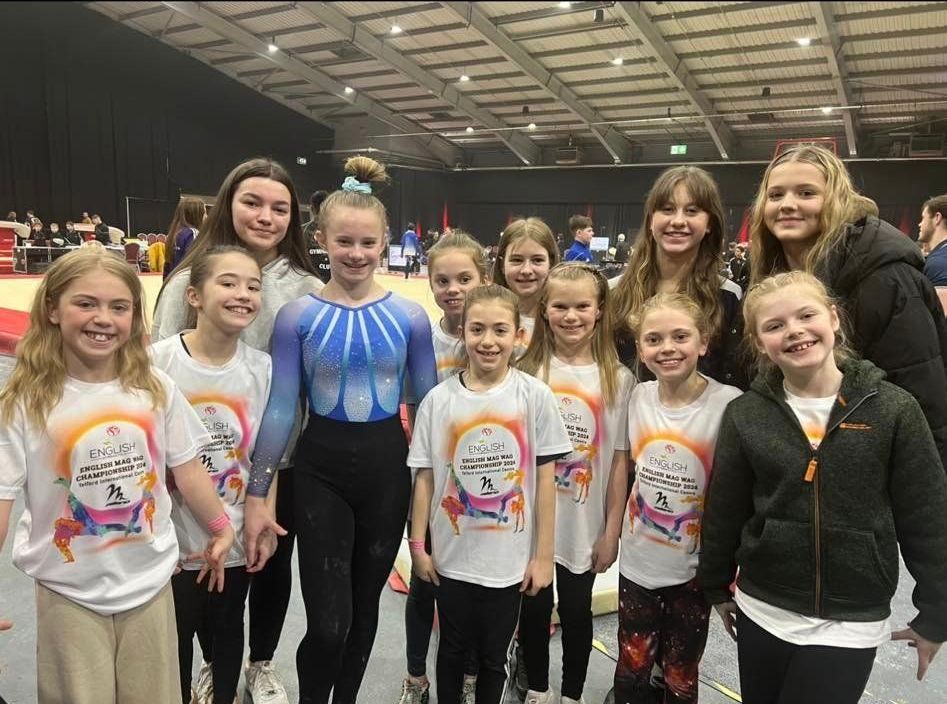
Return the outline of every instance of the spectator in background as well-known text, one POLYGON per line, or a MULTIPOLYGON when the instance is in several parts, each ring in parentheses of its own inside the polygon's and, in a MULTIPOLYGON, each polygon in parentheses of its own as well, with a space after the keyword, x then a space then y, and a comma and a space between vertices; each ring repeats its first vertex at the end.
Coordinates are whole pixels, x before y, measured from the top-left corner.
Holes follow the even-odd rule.
POLYGON ((331 275, 327 251, 319 243, 316 237, 319 211, 322 204, 329 194, 327 190, 317 190, 311 194, 309 205, 310 221, 303 225, 303 232, 310 258, 318 276, 323 283, 328 283, 331 275))
POLYGON ((85 211, 82 214, 81 223, 84 224, 94 224, 92 218, 90 218, 89 213, 85 211))
POLYGON ((95 226, 94 233, 95 240, 104 246, 110 245, 110 239, 109 228, 103 221, 100 215, 94 214, 92 217, 92 224, 95 226))
POLYGON ((745 243, 737 243, 734 249, 734 255, 729 264, 729 278, 735 283, 740 286, 744 292, 748 289, 750 273, 750 263, 746 253, 748 245, 745 243))
POLYGON ((203 201, 197 198, 188 197, 180 199, 168 228, 170 237, 165 246, 165 259, 163 273, 163 278, 167 278, 174 269, 181 262, 197 236, 206 216, 206 207, 203 201))
POLYGON ((82 238, 78 231, 76 231, 74 223, 71 221, 65 221, 65 231, 61 234, 63 234, 64 243, 68 246, 80 246, 82 242, 82 238))
POLYGON ((617 235, 617 241, 614 258, 615 262, 623 264, 627 263, 630 250, 630 246, 626 241, 626 237, 624 233, 617 235))
POLYGON ((13 222, 18 222, 17 217, 17 212, 10 210, 7 215, 6 220, 6 221, 13 222))
POLYGON ((565 253, 563 260, 567 262, 574 261, 591 263, 593 261, 590 248, 590 243, 594 233, 593 222, 591 218, 580 215, 573 215, 570 219, 569 223, 573 238, 573 243, 565 253))
POLYGON ((60 232, 58 223, 52 222, 49 226, 49 231, 48 236, 49 242, 49 246, 54 246, 58 247, 63 245, 64 241, 62 238, 62 233, 60 232))
POLYGON ((919 226, 919 236, 918 241, 923 251, 926 245, 927 255, 924 267, 924 273, 934 286, 942 306, 947 312, 947 194, 931 198, 923 204, 922 216, 919 226))
POLYGON ((416 261, 421 253, 421 247, 415 229, 416 227, 414 223, 409 223, 402 237, 401 243, 402 249, 402 255, 405 260, 405 279, 409 278, 410 273, 414 267, 416 261))
POLYGON ((24 219, 24 224, 31 226, 34 220, 37 219, 33 210, 27 210, 26 215, 24 219))
POLYGON ((34 217, 31 223, 30 242, 32 246, 43 247, 48 246, 48 238, 42 221, 34 217))

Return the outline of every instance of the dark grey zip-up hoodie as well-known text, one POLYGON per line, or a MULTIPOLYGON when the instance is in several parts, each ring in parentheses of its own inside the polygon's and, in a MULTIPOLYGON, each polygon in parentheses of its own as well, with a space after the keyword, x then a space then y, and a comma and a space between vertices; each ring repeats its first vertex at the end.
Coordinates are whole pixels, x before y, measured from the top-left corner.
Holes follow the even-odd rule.
POLYGON ((702 527, 702 550, 697 576, 711 604, 730 600, 729 587, 739 565, 738 585, 743 592, 770 604, 805 615, 843 621, 872 621, 887 618, 898 581, 898 546, 917 584, 912 597, 920 615, 910 624, 920 635, 934 642, 947 641, 947 482, 934 441, 919 405, 908 392, 883 380, 884 373, 868 361, 850 361, 842 365, 843 382, 818 451, 812 449, 797 419, 785 400, 782 374, 776 367, 760 372, 748 392, 728 405, 720 428, 702 527))

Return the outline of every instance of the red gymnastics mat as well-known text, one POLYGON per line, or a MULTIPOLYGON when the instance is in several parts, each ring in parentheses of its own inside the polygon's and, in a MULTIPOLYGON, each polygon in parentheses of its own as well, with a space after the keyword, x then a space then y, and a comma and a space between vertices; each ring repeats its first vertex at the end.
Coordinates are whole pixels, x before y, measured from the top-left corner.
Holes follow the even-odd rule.
POLYGON ((14 310, 6 308, 0 308, 0 355, 11 356, 15 356, 15 348, 20 339, 25 332, 28 326, 29 316, 27 312, 14 310))

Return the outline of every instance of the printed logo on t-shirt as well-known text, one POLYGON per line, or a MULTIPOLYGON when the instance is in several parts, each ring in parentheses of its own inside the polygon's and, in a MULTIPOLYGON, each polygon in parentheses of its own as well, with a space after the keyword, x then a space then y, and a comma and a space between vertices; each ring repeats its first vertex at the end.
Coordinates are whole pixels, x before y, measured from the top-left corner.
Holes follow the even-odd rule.
POLYGON ((557 399, 559 411, 573 446, 573 452, 555 462, 555 479, 557 491, 571 496, 575 503, 584 504, 588 498, 590 486, 593 480, 593 463, 600 445, 599 429, 601 425, 601 401, 579 388, 570 386, 557 386, 552 387, 557 399))
POLYGON ((491 416, 483 416, 451 429, 447 456, 452 459, 447 466, 450 478, 441 505, 451 523, 454 535, 460 535, 461 517, 472 519, 464 522, 466 528, 524 531, 526 527, 526 508, 524 494, 527 481, 531 481, 525 470, 530 454, 525 432, 520 421, 491 416))
POLYGON ((53 541, 66 563, 77 561, 72 549, 74 540, 89 537, 103 541, 94 549, 106 549, 124 541, 149 540, 154 531, 155 494, 160 480, 153 457, 156 453, 152 416, 110 412, 84 421, 61 432, 54 432, 58 446, 55 463, 56 483, 65 490, 65 499, 61 517, 54 522, 53 541))
POLYGON ((245 474, 248 470, 247 463, 252 427, 248 413, 246 399, 214 393, 188 396, 188 400, 210 435, 212 442, 201 450, 199 460, 210 476, 220 498, 228 504, 235 505, 245 502, 245 474))
POLYGON ((628 500, 629 523, 632 534, 640 528, 647 539, 691 554, 697 551, 707 478, 712 462, 712 449, 696 445, 690 440, 671 431, 664 430, 656 433, 645 433, 633 451, 636 462, 636 486, 628 500))

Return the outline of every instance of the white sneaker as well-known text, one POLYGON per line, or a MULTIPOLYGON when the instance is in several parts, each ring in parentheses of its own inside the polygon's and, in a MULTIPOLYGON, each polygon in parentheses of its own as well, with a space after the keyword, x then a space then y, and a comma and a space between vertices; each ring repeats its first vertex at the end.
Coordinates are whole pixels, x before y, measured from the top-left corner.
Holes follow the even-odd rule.
POLYGON ((192 695, 191 704, 213 704, 213 680, 211 664, 202 661, 197 680, 192 689, 192 695))
POLYGON ((537 692, 533 690, 528 690, 525 699, 525 704, 552 704, 553 698, 553 692, 551 687, 544 692, 537 692))
POLYGON ((577 700, 567 697, 563 695, 560 699, 560 704, 585 704, 584 697, 581 697, 577 700))
POLYGON ((476 691, 477 677, 470 677, 465 675, 463 682, 462 694, 461 699, 461 704, 476 704, 476 691))
POLYGON ((271 661, 261 661, 259 662, 248 662, 245 672, 246 688, 254 704, 289 704, 288 695, 277 674, 271 661))
POLYGON ((430 687, 429 683, 423 683, 413 681, 409 678, 404 678, 402 688, 402 693, 398 704, 428 704, 429 700, 429 691, 430 687))

